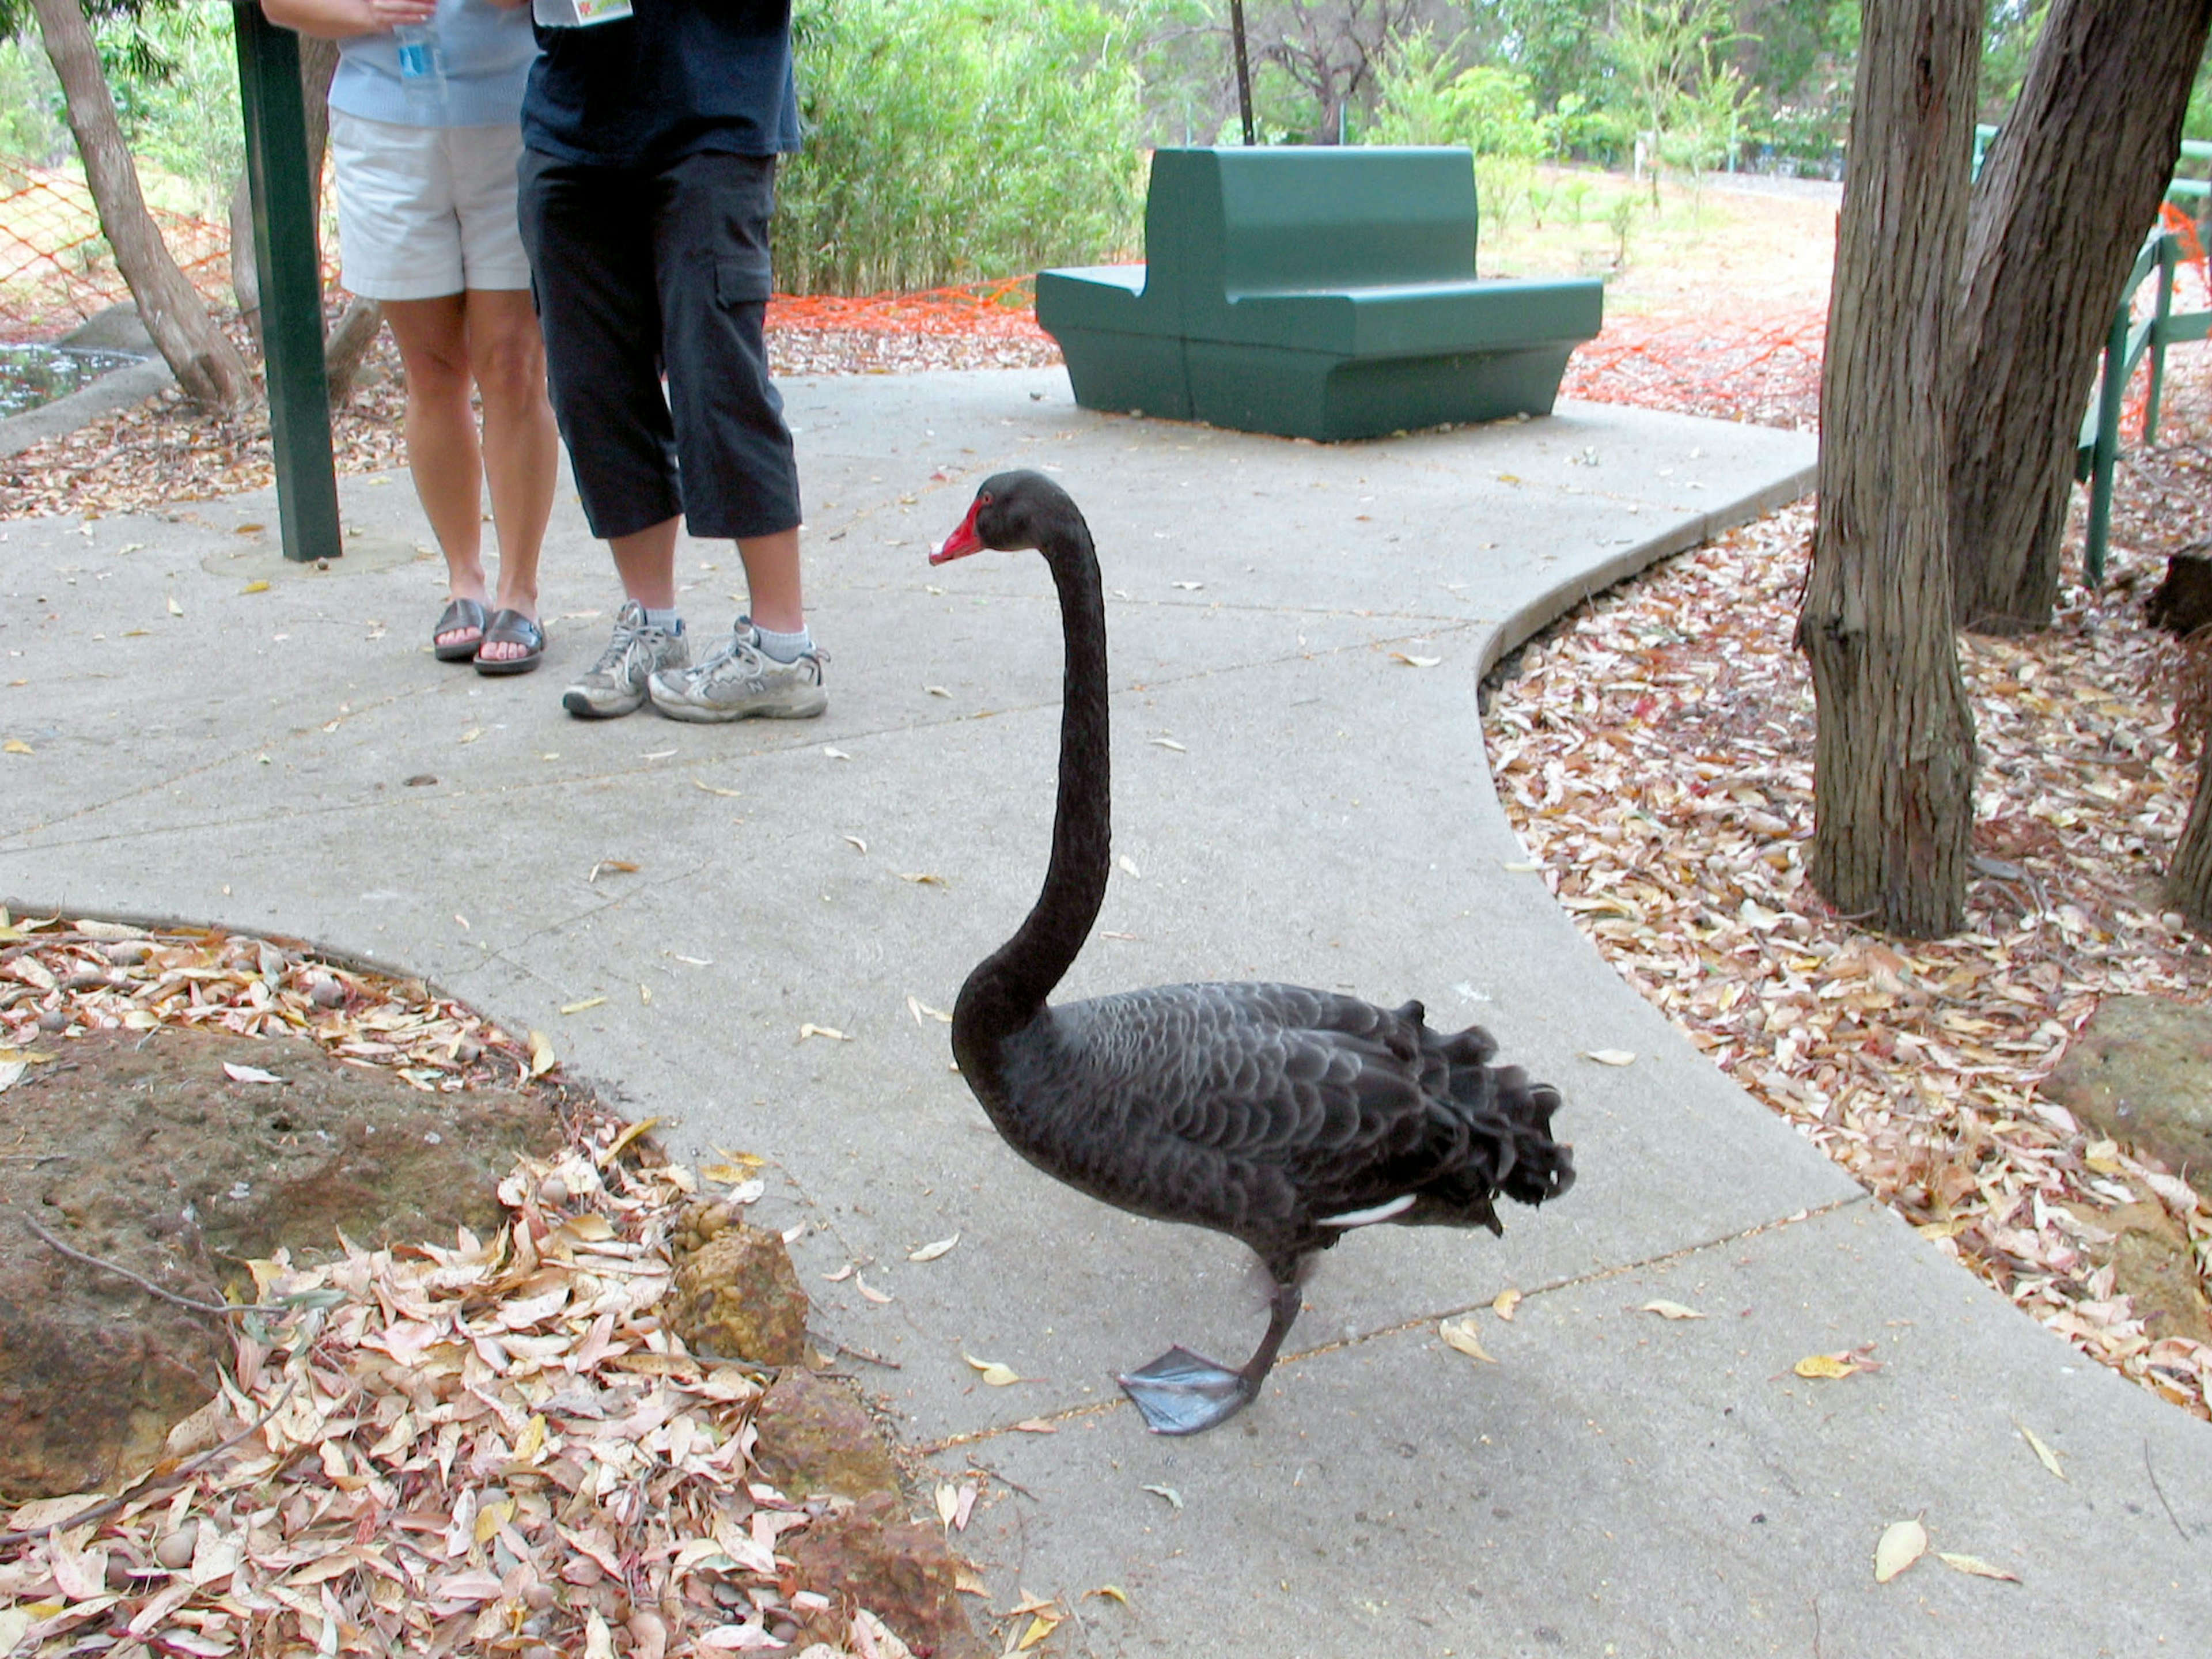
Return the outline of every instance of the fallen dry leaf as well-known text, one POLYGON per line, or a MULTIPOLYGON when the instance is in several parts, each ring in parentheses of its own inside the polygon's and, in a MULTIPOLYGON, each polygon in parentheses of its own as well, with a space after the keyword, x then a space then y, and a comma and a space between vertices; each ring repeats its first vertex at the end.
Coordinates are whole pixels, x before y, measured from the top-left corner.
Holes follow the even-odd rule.
POLYGON ((1483 1348, 1475 1332, 1474 1320, 1469 1316, 1459 1319, 1441 1321, 1438 1326, 1438 1334, 1449 1346, 1474 1359, 1486 1363, 1498 1363, 1483 1348))
POLYGON ((562 1015, 568 1016, 605 1005, 608 1000, 605 995, 596 995, 561 1006, 558 1011, 562 1015))
POLYGON ((1180 1511, 1185 1505, 1179 1492, 1174 1487, 1156 1484, 1146 1484, 1142 1486, 1142 1490, 1155 1494, 1169 1503, 1174 1510, 1180 1511))
POLYGON ((1637 1057, 1633 1051, 1613 1048, 1586 1051, 1584 1057, 1595 1062, 1609 1066, 1624 1067, 1633 1064, 1637 1057))
POLYGON ((950 1237, 925 1245, 909 1253, 907 1259, 913 1262, 927 1262, 937 1260, 951 1251, 957 1243, 961 1235, 957 1231, 950 1237))
POLYGON ((285 1079, 264 1069, 234 1062, 225 1061, 222 1066, 224 1073, 233 1080, 249 1084, 281 1085, 285 1079))
POLYGON ((2047 1471, 2062 1480, 2068 1479, 2057 1453, 2033 1431, 2015 1419, 2015 1426, 2047 1471))
POLYGON ((1509 1288, 1499 1292, 1491 1304, 1493 1311, 1502 1321, 1512 1321, 1519 1302, 1524 1298, 1519 1290, 1509 1288))
POLYGON ((811 1037, 820 1037, 837 1042, 849 1042, 854 1040, 841 1030, 805 1022, 799 1029, 799 1041, 803 1042, 811 1037))
POLYGON ((963 1352, 963 1358, 981 1375, 981 1379, 988 1386, 1005 1387, 1024 1381, 1018 1373, 1001 1363, 982 1360, 963 1352))
POLYGON ((1917 1562, 1928 1548, 1929 1538, 1922 1524, 1917 1520, 1905 1520, 1890 1524, 1881 1535, 1875 1555, 1875 1577, 1877 1583, 1887 1583, 1917 1562))
POLYGON ((1796 1362, 1792 1370, 1796 1376, 1813 1380, 1838 1379, 1881 1369, 1880 1364, 1872 1360, 1865 1349, 1808 1355, 1796 1362))
POLYGON ((1404 665, 1416 668, 1430 668, 1439 665, 1443 659, 1439 657, 1416 655, 1394 650, 1389 654, 1392 659, 1404 665))
POLYGON ((2011 1583, 2021 1583, 2017 1575, 1971 1554, 1939 1552, 1938 1558, 1943 1564, 1963 1574, 2011 1583))
POLYGON ((1663 1299, 1654 1299, 1641 1305, 1638 1310, 1656 1314, 1669 1321, 1695 1320, 1705 1317, 1705 1314, 1678 1302, 1663 1299))
POLYGON ((9 738, 3 744, 0 744, 0 752, 23 755, 31 755, 35 752, 29 744, 18 738, 9 738))

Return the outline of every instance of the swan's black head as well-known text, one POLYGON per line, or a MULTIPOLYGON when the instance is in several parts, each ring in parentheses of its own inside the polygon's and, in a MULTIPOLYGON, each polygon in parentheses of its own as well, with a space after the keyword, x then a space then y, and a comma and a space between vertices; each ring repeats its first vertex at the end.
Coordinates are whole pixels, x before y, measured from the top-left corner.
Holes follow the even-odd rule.
POLYGON ((1067 493, 1043 474, 1030 470, 996 474, 983 483, 961 525, 929 556, 932 565, 940 564, 987 548, 1000 550, 1047 550, 1063 544, 1085 529, 1083 518, 1067 493))

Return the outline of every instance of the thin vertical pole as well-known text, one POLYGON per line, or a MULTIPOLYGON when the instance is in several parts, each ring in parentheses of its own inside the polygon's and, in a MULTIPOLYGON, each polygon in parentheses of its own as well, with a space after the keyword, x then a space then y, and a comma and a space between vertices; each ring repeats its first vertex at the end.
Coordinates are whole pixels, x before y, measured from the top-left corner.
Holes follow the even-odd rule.
POLYGON ((2085 572, 2087 586, 2100 586, 2104 577, 2126 367, 2130 318, 2130 308, 2124 300, 2118 309, 2109 331, 2100 389, 2098 418, 2093 451, 2085 572))
POLYGON ((1231 14, 1233 48, 1243 142, 1247 147, 1255 146, 1256 141, 1251 94, 1246 28, 1243 0, 1231 0, 1231 14))
POLYGON ((313 190, 308 178, 297 35, 267 21, 258 3, 234 0, 233 9, 256 258, 260 276, 265 369, 283 556, 299 563, 336 558, 343 554, 323 346, 320 280, 316 260, 313 190))
POLYGON ((2171 230, 2161 233, 2159 242, 2158 274, 2154 313, 2148 337, 2150 368, 2141 441, 2146 447, 2154 443, 2164 380, 2166 333, 2172 313, 2174 283, 2179 249, 2178 239, 2171 230))

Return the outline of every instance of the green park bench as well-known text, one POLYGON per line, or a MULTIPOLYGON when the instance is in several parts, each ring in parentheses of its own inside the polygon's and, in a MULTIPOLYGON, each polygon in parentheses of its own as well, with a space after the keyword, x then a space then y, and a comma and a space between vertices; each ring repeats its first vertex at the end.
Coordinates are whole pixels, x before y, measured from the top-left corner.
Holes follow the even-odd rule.
POLYGON ((1079 405, 1310 439, 1343 441, 1448 423, 1549 413, 1571 349, 1600 331, 1603 289, 1597 280, 1476 280, 1477 203, 1471 153, 1462 149, 1283 147, 1160 149, 1152 157, 1145 264, 1046 270, 1037 276, 1037 321, 1060 344, 1079 405))

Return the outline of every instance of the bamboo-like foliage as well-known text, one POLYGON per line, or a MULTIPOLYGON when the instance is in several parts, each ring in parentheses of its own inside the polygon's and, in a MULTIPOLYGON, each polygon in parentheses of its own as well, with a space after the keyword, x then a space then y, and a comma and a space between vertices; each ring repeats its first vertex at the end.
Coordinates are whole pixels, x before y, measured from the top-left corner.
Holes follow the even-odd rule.
POLYGON ((1133 64, 1141 7, 1110 13, 1089 0, 1037 0, 1019 9, 975 0, 801 0, 793 15, 805 147, 781 172, 774 248, 777 283, 784 291, 847 294, 918 289, 1134 253, 1139 241, 1144 161, 1133 140, 1140 125, 1141 89, 1133 64))

